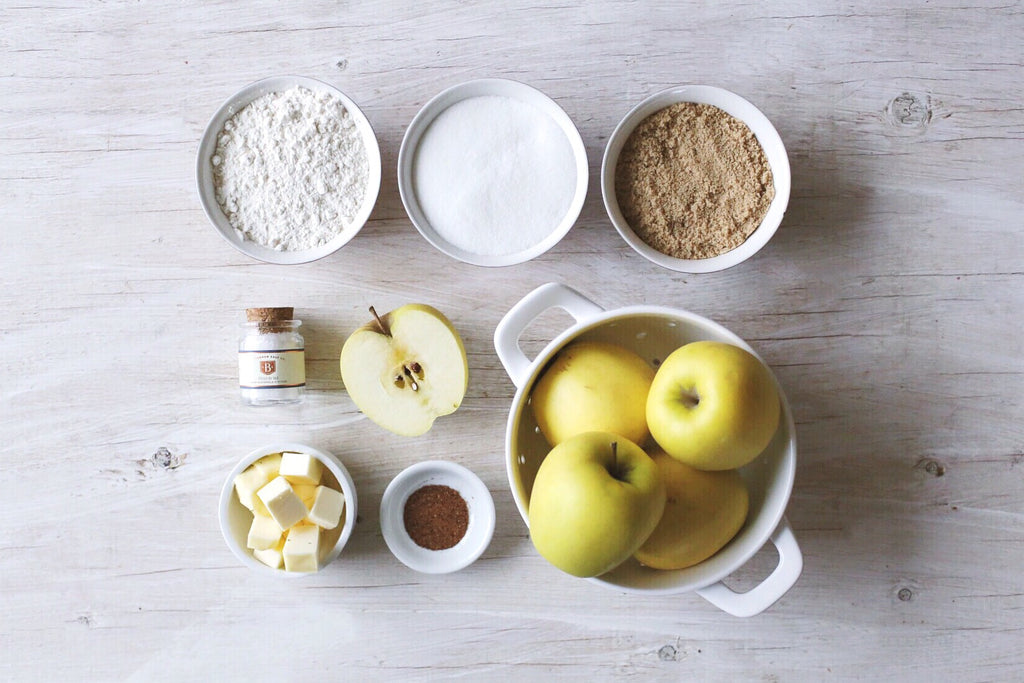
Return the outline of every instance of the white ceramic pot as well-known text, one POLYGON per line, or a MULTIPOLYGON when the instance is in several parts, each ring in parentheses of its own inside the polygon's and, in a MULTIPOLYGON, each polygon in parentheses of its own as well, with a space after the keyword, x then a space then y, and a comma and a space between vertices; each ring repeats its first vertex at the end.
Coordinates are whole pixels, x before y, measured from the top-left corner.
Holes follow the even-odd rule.
MULTIPOLYGON (((529 402, 533 384, 554 355, 571 340, 596 340, 618 344, 634 350, 654 366, 682 344, 700 340, 715 340, 737 345, 757 355, 747 343, 717 323, 686 311, 656 306, 634 306, 608 311, 567 286, 550 283, 537 288, 512 307, 497 326, 494 340, 498 356, 517 389, 506 429, 506 463, 510 487, 522 519, 528 524, 528 503, 536 471, 550 449, 536 425, 529 402), (553 307, 565 309, 576 323, 552 340, 534 360, 527 357, 519 345, 520 335, 540 314, 553 307)), ((721 609, 736 616, 752 616, 768 608, 792 587, 802 571, 802 554, 784 513, 793 486, 796 458, 795 428, 789 405, 780 387, 782 414, 779 429, 765 451, 740 471, 750 493, 749 517, 737 535, 714 556, 697 565, 682 570, 655 570, 630 560, 606 574, 591 580, 608 587, 628 592, 662 594, 694 591, 721 609), (721 581, 740 567, 769 541, 778 548, 779 564, 763 582, 746 593, 735 593, 721 581)))

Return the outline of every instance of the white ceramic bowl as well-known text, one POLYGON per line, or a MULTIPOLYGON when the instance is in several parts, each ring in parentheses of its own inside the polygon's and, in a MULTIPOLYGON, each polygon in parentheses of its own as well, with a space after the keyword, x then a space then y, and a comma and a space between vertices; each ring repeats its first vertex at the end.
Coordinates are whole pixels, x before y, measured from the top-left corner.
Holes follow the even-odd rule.
MULTIPOLYGON (((255 449, 240 460, 229 474, 222 488, 219 503, 219 521, 222 534, 232 553, 245 565, 261 573, 290 578, 307 576, 316 572, 291 572, 280 569, 273 569, 255 559, 247 545, 247 536, 254 515, 240 503, 234 489, 234 478, 255 462, 266 455, 288 451, 307 453, 318 458, 330 474, 334 478, 345 498, 343 521, 337 528, 326 533, 326 539, 335 538, 334 542, 326 544, 321 548, 320 561, 321 570, 338 557, 352 534, 358 512, 358 501, 354 483, 348 471, 338 458, 329 452, 291 441, 271 444, 255 449)), ((327 481, 333 485, 335 481, 327 481)))
POLYGON ((513 265, 530 260, 546 252, 559 242, 575 223, 583 206, 589 181, 589 170, 585 147, 577 129, 567 114, 553 100, 534 88, 519 82, 502 79, 480 79, 464 82, 442 91, 423 106, 407 128, 400 149, 398 161, 398 185, 402 201, 410 220, 425 239, 441 252, 458 260, 475 265, 496 267, 513 265), (531 247, 519 252, 505 255, 485 255, 473 253, 457 247, 437 233, 426 217, 418 199, 414 182, 414 167, 417 149, 422 137, 436 117, 455 103, 478 96, 499 96, 512 98, 534 106, 550 117, 564 133, 574 154, 576 167, 575 191, 569 208, 563 219, 546 238, 531 247))
MULTIPOLYGON (((523 520, 528 524, 529 497, 538 468, 550 449, 536 424, 528 401, 534 384, 555 353, 574 340, 592 340, 618 344, 634 351, 654 365, 678 347, 696 340, 717 340, 757 353, 734 333, 707 319, 682 310, 652 306, 633 306, 609 312, 567 286, 551 283, 534 290, 513 307, 496 327, 495 346, 502 363, 517 388, 506 428, 506 463, 510 488, 523 520), (518 343, 520 334, 540 315, 554 306, 565 310, 576 320, 575 324, 551 341, 533 361, 526 357, 518 343)), ((645 567, 631 559, 607 574, 590 580, 621 591, 657 594, 695 591, 717 606, 736 616, 750 616, 764 610, 791 588, 802 571, 802 555, 784 514, 795 478, 796 443, 793 419, 786 397, 779 386, 782 410, 779 428, 766 450, 740 471, 751 497, 748 518, 738 534, 714 556, 695 566, 678 570, 658 570, 645 567), (737 594, 720 581, 740 567, 770 540, 777 548, 781 560, 769 578, 747 593, 737 594)))
POLYGON ((247 85, 224 102, 208 123, 197 152, 196 177, 200 201, 208 218, 221 235, 237 250, 260 261, 277 264, 296 264, 314 261, 335 252, 351 240, 366 223, 375 205, 381 182, 381 160, 378 142, 368 120, 356 104, 338 89, 326 83, 310 78, 295 76, 279 76, 264 79, 247 85), (216 200, 211 159, 216 149, 218 136, 227 120, 254 100, 268 93, 285 91, 294 87, 302 87, 315 92, 326 92, 340 100, 353 119, 362 136, 369 168, 366 193, 359 212, 348 227, 343 229, 329 242, 308 250, 278 251, 244 239, 233 228, 216 200))
POLYGON ((438 574, 454 572, 467 566, 480 557, 491 541, 495 525, 495 511, 492 497, 486 486, 473 472, 457 464, 444 461, 426 461, 408 467, 392 480, 383 494, 380 510, 380 522, 385 542, 397 559, 410 568, 423 573, 438 574), (411 494, 425 485, 443 485, 455 489, 467 503, 469 514, 468 528, 462 540, 450 549, 432 550, 421 547, 410 537, 404 526, 404 511, 406 502, 411 494))
POLYGON ((655 264, 680 272, 701 273, 718 271, 738 264, 754 255, 771 239, 782 221, 791 193, 791 174, 788 156, 780 136, 765 115, 747 100, 729 91, 711 86, 691 85, 670 88, 649 96, 627 113, 609 138, 602 161, 601 174, 601 189, 606 210, 614 226, 626 242, 637 252, 655 264), (680 102, 690 102, 713 105, 745 123, 753 132, 764 151, 773 176, 775 195, 762 222, 743 244, 732 250, 711 258, 703 259, 681 259, 664 254, 649 246, 635 234, 623 216, 618 204, 615 189, 615 171, 620 153, 633 130, 647 117, 664 108, 680 102))

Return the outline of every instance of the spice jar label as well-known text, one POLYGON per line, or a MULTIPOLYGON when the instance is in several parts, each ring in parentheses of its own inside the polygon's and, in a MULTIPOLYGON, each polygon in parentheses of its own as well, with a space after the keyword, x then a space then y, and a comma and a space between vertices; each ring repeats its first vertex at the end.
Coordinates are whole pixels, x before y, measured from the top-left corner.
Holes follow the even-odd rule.
POLYGON ((239 351, 239 386, 244 389, 300 387, 305 385, 304 349, 288 349, 281 350, 239 351))

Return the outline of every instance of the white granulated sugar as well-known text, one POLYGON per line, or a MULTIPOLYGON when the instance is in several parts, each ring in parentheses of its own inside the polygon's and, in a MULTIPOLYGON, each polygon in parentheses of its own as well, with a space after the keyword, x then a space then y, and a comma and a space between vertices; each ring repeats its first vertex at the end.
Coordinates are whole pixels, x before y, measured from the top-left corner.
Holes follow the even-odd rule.
POLYGON ((369 174, 367 153, 359 130, 343 104, 329 93, 298 87, 261 96, 230 118, 220 132, 212 161, 216 199, 233 227, 242 238, 279 251, 307 250, 326 243, 351 226, 365 199, 369 174))
POLYGON ((536 106, 505 96, 478 96, 455 103, 435 118, 421 137, 414 160, 413 176, 416 198, 428 222, 443 239, 468 252, 481 255, 509 255, 531 248, 549 236, 567 215, 575 193, 577 178, 575 156, 565 133, 552 118, 536 106))

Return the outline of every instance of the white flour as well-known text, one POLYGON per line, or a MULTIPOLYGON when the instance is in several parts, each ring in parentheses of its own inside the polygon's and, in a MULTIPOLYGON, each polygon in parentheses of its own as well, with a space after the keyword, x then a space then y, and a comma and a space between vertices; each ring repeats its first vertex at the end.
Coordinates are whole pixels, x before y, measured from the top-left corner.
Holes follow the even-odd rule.
POLYGON ((359 130, 341 102, 329 94, 297 87, 280 93, 272 93, 259 97, 228 120, 219 136, 212 160, 216 198, 231 224, 242 238, 279 251, 305 250, 324 244, 351 226, 365 199, 369 170, 366 151, 359 130))
POLYGON ((509 255, 525 250, 544 240, 564 219, 572 203, 577 183, 576 161, 567 136, 551 117, 533 105, 503 96, 479 96, 458 102, 442 112, 427 128, 418 144, 413 170, 416 197, 428 221, 441 237, 463 250, 480 255, 509 255))

